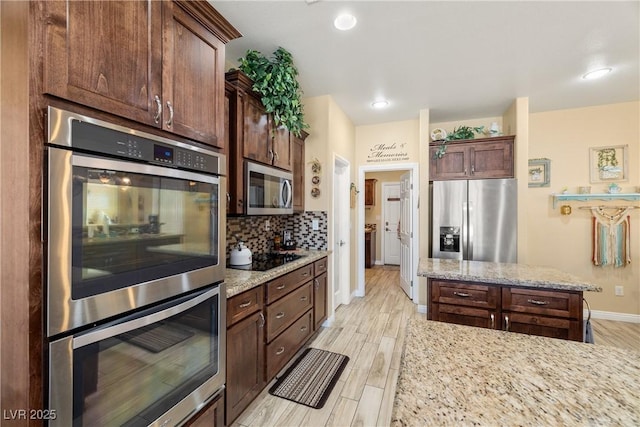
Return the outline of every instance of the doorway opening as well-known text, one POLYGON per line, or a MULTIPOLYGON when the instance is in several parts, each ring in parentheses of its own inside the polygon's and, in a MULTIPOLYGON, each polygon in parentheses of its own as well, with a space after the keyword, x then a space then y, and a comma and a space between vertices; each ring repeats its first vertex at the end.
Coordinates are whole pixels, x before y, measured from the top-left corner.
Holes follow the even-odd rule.
POLYGON ((339 305, 350 303, 350 277, 351 273, 350 236, 351 229, 350 210, 350 182, 351 170, 349 161, 334 153, 334 175, 332 228, 333 252, 333 286, 330 292, 330 313, 333 314, 339 305))
MULTIPOLYGON (((400 191, 398 197, 387 194, 386 198, 381 191, 379 203, 388 202, 385 198, 398 199, 398 205, 400 210, 398 223, 394 224, 387 224, 380 209, 379 214, 370 207, 365 208, 365 199, 364 194, 357 198, 358 217, 356 237, 357 253, 356 273, 357 286, 355 296, 365 296, 365 236, 364 229, 366 225, 375 222, 378 234, 386 233, 389 228, 389 235, 393 234, 400 244, 398 256, 402 279, 400 285, 411 300, 417 304, 418 292, 413 290, 418 282, 417 278, 419 222, 418 221, 419 167, 417 163, 402 163, 400 164, 368 165, 359 167, 358 180, 358 188, 365 189, 365 178, 373 174, 385 172, 395 172, 395 179, 389 183, 398 185, 400 191)), ((380 264, 387 262, 380 250, 379 255, 380 264)), ((375 240, 383 241, 382 235, 375 240)), ((395 209, 390 204, 389 210, 395 209)))

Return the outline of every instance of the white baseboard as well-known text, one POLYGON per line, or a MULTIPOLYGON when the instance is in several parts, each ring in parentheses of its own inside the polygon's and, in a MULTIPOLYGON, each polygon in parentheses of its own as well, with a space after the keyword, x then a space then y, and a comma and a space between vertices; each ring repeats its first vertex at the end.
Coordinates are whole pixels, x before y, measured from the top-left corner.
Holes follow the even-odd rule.
POLYGON ((384 265, 384 262, 381 260, 376 260, 374 263, 374 265, 384 265))
POLYGON ((426 305, 422 305, 418 304, 417 307, 417 312, 422 314, 426 314, 427 312, 427 307, 426 305))
MULTIPOLYGON (((640 323, 640 315, 636 314, 621 313, 604 311, 595 310, 591 310, 591 317, 595 319, 611 320, 618 321, 634 323, 640 323)), ((588 311, 584 309, 583 315, 586 320, 589 312, 588 311)))

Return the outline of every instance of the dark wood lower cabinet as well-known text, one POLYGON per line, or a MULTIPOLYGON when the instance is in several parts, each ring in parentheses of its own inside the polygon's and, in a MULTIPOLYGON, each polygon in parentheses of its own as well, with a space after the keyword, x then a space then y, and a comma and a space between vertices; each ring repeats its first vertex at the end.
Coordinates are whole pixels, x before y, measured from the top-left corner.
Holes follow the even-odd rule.
POLYGON ((221 427, 225 426, 224 412, 224 391, 210 402, 197 414, 184 425, 186 427, 221 427))
POLYGON ((495 329, 541 336, 578 341, 583 341, 582 292, 574 291, 524 288, 513 286, 434 279, 428 279, 429 307, 429 319, 443 322, 495 329))

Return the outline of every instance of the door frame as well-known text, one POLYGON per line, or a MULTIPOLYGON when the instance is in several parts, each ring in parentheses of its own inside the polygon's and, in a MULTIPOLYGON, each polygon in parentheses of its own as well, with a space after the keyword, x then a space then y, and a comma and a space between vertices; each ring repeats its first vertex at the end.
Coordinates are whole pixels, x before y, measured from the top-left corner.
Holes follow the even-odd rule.
MULTIPOLYGON (((385 228, 384 223, 386 216, 387 211, 385 196, 385 187, 394 186, 398 186, 398 189, 400 189, 400 182, 393 182, 383 182, 381 185, 381 198, 380 203, 382 203, 381 208, 381 213, 382 227, 385 228)), ((381 230, 383 234, 382 234, 380 242, 381 244, 380 256, 381 260, 381 265, 386 265, 385 254, 386 256, 385 243, 386 235, 385 230, 381 230)))
MULTIPOLYGON (((411 172, 411 177, 413 185, 412 198, 413 243, 411 246, 411 257, 416 267, 412 279, 415 286, 418 286, 417 270, 419 251, 419 225, 418 221, 419 217, 418 212, 419 200, 418 200, 420 184, 419 177, 419 163, 411 162, 413 163, 391 163, 380 165, 368 165, 360 166, 358 170, 358 183, 357 188, 361 189, 361 196, 357 198, 357 230, 363 229, 365 214, 363 188, 364 190, 365 173, 370 172, 378 172, 404 170, 411 172)), ((364 233, 356 233, 357 256, 356 269, 356 280, 357 284, 355 296, 361 297, 365 297, 364 240, 364 233)), ((413 295, 413 303, 418 304, 418 292, 414 290, 413 295)))
MULTIPOLYGON (((331 210, 332 214, 329 222, 330 226, 328 239, 330 251, 334 249, 337 243, 335 237, 337 229, 337 223, 336 219, 340 217, 338 211, 341 204, 343 208, 343 212, 346 211, 349 217, 348 222, 351 222, 350 203, 350 191, 349 184, 351 177, 351 164, 347 159, 333 152, 333 198, 331 210), (336 172, 340 168, 344 168, 345 172, 344 174, 346 185, 340 185, 336 172)), ((330 317, 333 318, 335 311, 340 304, 350 304, 350 287, 351 277, 350 262, 352 249, 348 251, 350 261, 346 263, 336 260, 336 254, 330 257, 330 272, 331 274, 330 287, 328 294, 330 299, 329 310, 330 317), (335 283, 334 283, 336 276, 348 278, 340 282, 338 292, 334 292, 335 283), (338 265, 344 270, 341 272, 335 271, 338 265), (336 302, 335 298, 336 293, 340 296, 336 302)), ((347 228, 348 239, 352 240, 350 223, 347 228)), ((350 247, 354 242, 349 242, 350 247)))

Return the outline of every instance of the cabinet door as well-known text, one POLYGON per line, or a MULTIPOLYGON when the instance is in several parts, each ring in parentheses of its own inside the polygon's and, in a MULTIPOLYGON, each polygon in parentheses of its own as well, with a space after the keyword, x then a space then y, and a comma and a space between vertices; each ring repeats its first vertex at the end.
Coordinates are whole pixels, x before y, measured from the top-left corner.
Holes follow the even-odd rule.
POLYGON ((438 159, 434 159, 434 154, 437 150, 437 146, 430 146, 430 163, 429 170, 430 180, 442 180, 465 179, 469 179, 469 154, 468 147, 458 144, 458 145, 450 143, 447 147, 446 151, 443 157, 438 159))
POLYGON ((245 158, 266 164, 271 164, 273 159, 273 151, 271 145, 271 135, 269 129, 269 119, 260 101, 253 97, 248 95, 244 97, 243 130, 243 153, 245 158))
POLYGON ((161 98, 162 40, 162 3, 154 1, 48 1, 43 3, 45 8, 44 77, 44 92, 81 104, 147 124, 160 127, 160 117, 156 117, 157 105, 154 98, 161 98))
POLYGON ((474 179, 495 178, 513 178, 513 140, 509 141, 504 140, 493 143, 474 143, 468 147, 469 151, 470 165, 470 178, 474 179))
POLYGON ((374 206, 375 204, 375 185, 377 181, 376 179, 366 179, 365 182, 365 206, 374 206))
POLYGON ((224 392, 223 392, 211 402, 206 405, 203 409, 184 425, 184 427, 221 427, 225 426, 224 417, 224 392))
POLYGON ((244 410, 266 385, 264 357, 265 352, 264 329, 264 318, 261 311, 243 320, 227 330, 226 386, 226 421, 228 426, 244 410))
POLYGON ((275 129, 272 140, 272 148, 274 156, 273 159, 273 166, 279 167, 288 171, 292 171, 292 158, 293 160, 290 136, 290 132, 284 127, 282 126, 276 129, 275 129))
POLYGON ((316 331, 327 317, 327 273, 325 272, 318 276, 314 280, 314 300, 313 304, 314 310, 314 331, 316 331))
POLYGON ((165 2, 165 36, 163 48, 163 116, 162 125, 165 130, 208 144, 224 148, 224 71, 225 45, 217 37, 174 2, 165 2))
POLYGON ((293 206, 294 212, 304 212, 305 206, 305 153, 304 140, 291 134, 292 165, 293 179, 293 206))

